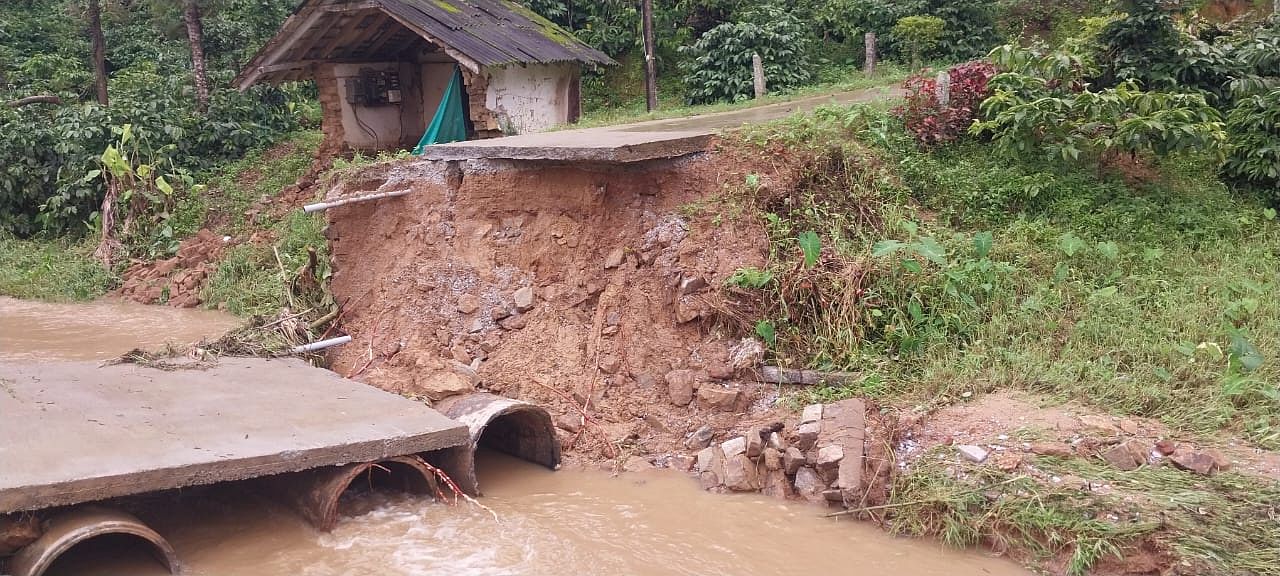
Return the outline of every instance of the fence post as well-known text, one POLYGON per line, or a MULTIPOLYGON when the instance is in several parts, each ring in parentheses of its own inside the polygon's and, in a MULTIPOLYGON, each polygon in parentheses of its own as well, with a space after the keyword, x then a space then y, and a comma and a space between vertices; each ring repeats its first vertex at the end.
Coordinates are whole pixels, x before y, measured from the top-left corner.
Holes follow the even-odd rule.
POLYGON ((865 35, 865 54, 864 73, 868 76, 874 76, 877 62, 877 41, 875 32, 867 32, 865 35))
POLYGON ((764 71, 762 59, 758 53, 752 53, 752 63, 754 87, 755 99, 763 98, 767 91, 766 77, 764 71))
POLYGON ((935 95, 940 106, 944 108, 948 106, 950 94, 950 87, 951 79, 948 71, 944 70, 938 73, 936 80, 936 84, 935 95))

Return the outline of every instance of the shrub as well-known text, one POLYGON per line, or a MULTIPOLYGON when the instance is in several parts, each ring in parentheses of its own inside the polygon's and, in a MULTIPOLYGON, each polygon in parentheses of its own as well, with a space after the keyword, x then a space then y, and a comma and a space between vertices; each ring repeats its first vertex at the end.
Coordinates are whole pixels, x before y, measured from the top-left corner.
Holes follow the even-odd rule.
POLYGON ((792 13, 773 6, 762 6, 747 14, 744 21, 724 23, 708 31, 691 46, 680 48, 686 59, 681 63, 688 89, 688 98, 691 103, 704 103, 722 100, 740 100, 750 98, 753 94, 752 53, 758 53, 761 57, 770 91, 788 91, 804 84, 812 78, 813 66, 808 54, 811 40, 805 25, 792 13))
POLYGON ((1225 165, 1227 175, 1247 181, 1275 185, 1280 184, 1280 89, 1275 89, 1266 94, 1241 99, 1227 116, 1227 127, 1230 134, 1229 155, 1225 165))
POLYGON ((897 22, 892 31, 895 38, 905 46, 909 54, 913 68, 918 66, 922 56, 937 46, 945 30, 946 22, 939 17, 915 15, 902 18, 897 22))
POLYGON ((976 118, 979 105, 989 94, 988 83, 995 73, 995 67, 987 61, 973 61, 949 68, 950 84, 948 101, 944 106, 939 100, 937 92, 937 81, 934 77, 916 76, 908 79, 905 85, 909 92, 906 103, 894 110, 894 114, 902 119, 906 128, 912 133, 920 144, 930 146, 951 142, 966 132, 976 118))
POLYGON ((979 106, 986 120, 972 125, 971 133, 991 136, 999 149, 1007 153, 1020 154, 1039 149, 1056 158, 1073 161, 1083 158, 1096 161, 1115 153, 1166 155, 1183 150, 1222 154, 1225 148, 1226 134, 1220 113, 1209 104, 1203 94, 1149 92, 1141 90, 1134 81, 1126 81, 1115 87, 1094 91, 1079 82, 1083 65, 1080 60, 1061 54, 1040 54, 1006 45, 992 53, 995 60, 1012 69, 991 78, 992 95, 979 106))

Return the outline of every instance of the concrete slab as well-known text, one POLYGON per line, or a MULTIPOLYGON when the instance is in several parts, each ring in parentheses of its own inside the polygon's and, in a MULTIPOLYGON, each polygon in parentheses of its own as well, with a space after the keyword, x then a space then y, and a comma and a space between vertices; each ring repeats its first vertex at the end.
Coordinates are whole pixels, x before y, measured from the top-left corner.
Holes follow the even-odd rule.
POLYGON ((101 367, 94 363, 0 364, 0 514, 94 501, 118 496, 250 478, 436 450, 469 443, 468 428, 421 404, 341 377, 294 359, 271 360, 224 358, 215 369, 164 371, 132 365, 101 367))
POLYGON ((732 111, 595 128, 539 133, 430 146, 425 149, 422 157, 428 160, 453 161, 486 159, 567 162, 628 163, 675 158, 704 151, 715 134, 749 124, 766 122, 829 104, 845 104, 901 97, 905 92, 899 88, 885 87, 814 96, 773 104, 732 111))

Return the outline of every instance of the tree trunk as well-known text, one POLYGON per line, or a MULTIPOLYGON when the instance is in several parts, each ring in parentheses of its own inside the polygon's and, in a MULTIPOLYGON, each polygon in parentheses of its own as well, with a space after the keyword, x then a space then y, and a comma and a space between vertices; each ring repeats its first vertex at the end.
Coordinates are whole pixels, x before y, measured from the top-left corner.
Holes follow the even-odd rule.
POLYGON ((642 17, 644 44, 644 56, 647 108, 651 112, 658 108, 656 61, 654 42, 653 8, 652 0, 642 0, 642 17))
POLYGON ((208 108, 210 94, 203 43, 204 41, 201 15, 197 0, 184 0, 184 17, 191 53, 198 111, 203 114, 208 108))
POLYGON ((98 103, 104 106, 108 105, 107 73, 106 66, 106 46, 101 23, 101 10, 99 0, 88 0, 88 8, 89 30, 92 46, 92 57, 95 74, 95 85, 98 103))

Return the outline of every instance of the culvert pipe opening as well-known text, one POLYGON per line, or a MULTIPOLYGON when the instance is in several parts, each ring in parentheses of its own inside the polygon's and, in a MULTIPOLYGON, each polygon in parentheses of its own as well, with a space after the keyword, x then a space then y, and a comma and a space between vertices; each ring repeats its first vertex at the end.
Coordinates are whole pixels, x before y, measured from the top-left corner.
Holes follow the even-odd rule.
POLYGON ((181 569, 175 551, 165 539, 132 515, 117 510, 95 507, 86 507, 69 511, 51 519, 41 537, 18 552, 9 562, 8 573, 12 576, 36 576, 83 573, 86 568, 100 569, 106 563, 127 568, 129 574, 181 574, 181 569))
POLYGON ((472 495, 481 495, 475 469, 475 451, 480 446, 533 462, 554 470, 559 467, 561 460, 561 446, 550 414, 543 408, 533 404, 485 393, 475 393, 448 398, 436 404, 435 408, 447 416, 468 426, 471 439, 467 445, 426 454, 427 459, 450 476, 462 490, 472 495))
POLYGON ((415 456, 404 456, 369 462, 317 469, 272 477, 265 481, 265 490, 279 499, 290 504, 315 527, 322 531, 331 531, 342 517, 360 515, 370 511, 355 503, 361 495, 377 490, 387 490, 434 498, 440 493, 435 474, 424 461, 415 456))

